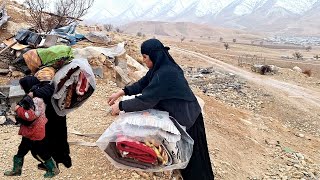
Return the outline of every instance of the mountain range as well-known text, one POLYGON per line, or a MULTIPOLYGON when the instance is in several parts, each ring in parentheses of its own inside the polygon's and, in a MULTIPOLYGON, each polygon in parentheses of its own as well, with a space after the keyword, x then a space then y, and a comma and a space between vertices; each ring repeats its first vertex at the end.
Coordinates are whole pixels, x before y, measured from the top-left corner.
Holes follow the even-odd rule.
POLYGON ((178 22, 191 22, 199 24, 217 25, 223 27, 254 31, 265 32, 304 34, 312 35, 320 33, 320 0, 151 0, 147 1, 139 0, 128 0, 124 1, 114 0, 108 0, 99 3, 98 5, 94 6, 92 11, 85 17, 86 22, 91 23, 103 23, 108 24, 121 25, 137 21, 155 21, 178 22))

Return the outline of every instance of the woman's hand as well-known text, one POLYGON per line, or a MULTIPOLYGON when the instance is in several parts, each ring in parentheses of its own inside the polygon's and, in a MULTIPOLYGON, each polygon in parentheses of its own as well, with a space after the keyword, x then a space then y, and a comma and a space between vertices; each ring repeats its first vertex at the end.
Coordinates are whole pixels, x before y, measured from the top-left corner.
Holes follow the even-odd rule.
POLYGON ((108 99, 108 103, 110 106, 115 104, 115 102, 120 96, 125 95, 124 91, 123 90, 119 90, 117 93, 113 93, 108 99))
POLYGON ((111 106, 111 114, 114 116, 118 115, 120 111, 119 106, 119 102, 115 103, 111 106))

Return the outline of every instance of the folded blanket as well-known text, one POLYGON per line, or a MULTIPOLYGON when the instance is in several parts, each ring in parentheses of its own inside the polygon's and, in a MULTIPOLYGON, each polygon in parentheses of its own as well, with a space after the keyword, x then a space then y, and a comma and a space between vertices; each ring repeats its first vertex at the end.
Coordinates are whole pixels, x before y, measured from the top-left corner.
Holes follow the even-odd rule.
POLYGON ((65 108, 70 108, 71 104, 72 97, 74 93, 75 89, 75 84, 73 84, 69 86, 67 92, 65 100, 65 108))
POLYGON ((153 149, 138 141, 135 141, 131 139, 124 136, 119 136, 117 139, 116 146, 123 158, 124 157, 132 158, 134 159, 143 162, 153 164, 157 164, 157 155, 153 149))
MULTIPOLYGON (((70 88, 69 87, 75 83, 77 83, 79 76, 81 70, 79 69, 76 71, 68 77, 65 80, 64 84, 62 84, 58 83, 58 89, 61 84, 61 89, 54 93, 53 98, 57 100, 58 100, 58 102, 57 104, 59 109, 62 110, 67 109, 65 108, 66 98, 69 90, 69 95, 69 97, 71 93, 73 94, 77 94, 74 92, 70 92, 70 88)), ((71 69, 71 71, 75 71, 73 70, 71 69)), ((75 87, 74 90, 75 92, 75 87)), ((69 107, 70 109, 70 106, 69 107)))
POLYGON ((171 165, 172 161, 171 157, 170 156, 166 149, 163 145, 156 143, 154 143, 156 142, 152 139, 148 140, 145 140, 144 144, 153 149, 155 152, 156 153, 159 164, 160 165, 171 165))
POLYGON ((60 69, 57 72, 54 77, 53 81, 52 81, 55 87, 54 93, 52 97, 52 104, 55 110, 59 116, 63 116, 79 107, 91 96, 94 91, 96 84, 94 77, 93 71, 92 71, 91 67, 86 59, 74 59, 69 64, 65 65, 60 69), (74 85, 70 90, 70 86, 74 84, 74 85))
POLYGON ((57 86, 57 91, 61 91, 60 90, 68 79, 70 79, 71 75, 76 72, 76 71, 80 69, 80 68, 78 65, 77 67, 70 69, 65 76, 65 77, 60 80, 57 86))
POLYGON ((117 149, 116 147, 116 143, 114 142, 110 142, 104 151, 116 162, 123 165, 132 167, 142 169, 147 169, 153 167, 153 165, 149 163, 146 163, 135 160, 134 159, 124 158, 119 154, 117 149))
POLYGON ((87 99, 93 94, 94 90, 92 86, 90 84, 88 90, 85 94, 84 92, 84 95, 79 95, 76 93, 73 94, 71 102, 71 107, 78 107, 80 103, 87 99))

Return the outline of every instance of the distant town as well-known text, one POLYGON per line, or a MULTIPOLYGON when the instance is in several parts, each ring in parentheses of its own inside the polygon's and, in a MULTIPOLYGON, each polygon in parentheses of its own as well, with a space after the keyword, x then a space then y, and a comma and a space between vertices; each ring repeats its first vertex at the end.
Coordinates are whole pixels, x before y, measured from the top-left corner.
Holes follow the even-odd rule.
POLYGON ((284 44, 301 45, 305 46, 316 45, 320 45, 320 37, 310 36, 298 36, 300 37, 294 36, 287 36, 277 35, 272 37, 266 38, 264 38, 265 41, 270 42, 276 44, 284 44))

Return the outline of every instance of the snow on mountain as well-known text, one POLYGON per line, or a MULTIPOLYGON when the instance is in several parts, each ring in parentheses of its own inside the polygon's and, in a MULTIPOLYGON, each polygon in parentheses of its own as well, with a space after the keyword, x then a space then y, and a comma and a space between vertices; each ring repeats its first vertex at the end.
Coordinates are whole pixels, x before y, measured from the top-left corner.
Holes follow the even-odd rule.
POLYGON ((234 13, 239 16, 246 15, 246 14, 250 14, 257 9, 263 6, 267 0, 245 0, 235 8, 234 13))
MULTIPOLYGON (((198 23, 215 24, 225 26, 248 28, 255 28, 256 23, 263 27, 263 24, 259 22, 261 21, 267 24, 271 24, 275 22, 282 24, 287 22, 279 22, 282 18, 288 20, 288 22, 295 21, 307 14, 310 16, 310 11, 320 6, 320 0, 147 0, 128 0, 124 1, 116 0, 96 0, 96 3, 89 14, 84 18, 88 21, 99 23, 111 23, 117 25, 119 25, 135 21, 188 21, 198 23), (250 25, 250 22, 255 23, 250 25)), ((313 10, 313 13, 318 12, 313 10)))
POLYGON ((234 0, 212 0, 210 1, 206 0, 199 0, 198 3, 197 7, 195 11, 195 15, 199 17, 205 16, 209 14, 213 14, 211 15, 217 14, 225 7, 233 1, 234 0))
POLYGON ((302 14, 311 9, 313 6, 318 0, 278 0, 276 4, 276 6, 278 6, 284 8, 289 11, 298 14, 302 14))
MULTIPOLYGON (((201 17, 209 15, 215 15, 221 13, 225 8, 229 7, 233 7, 230 11, 236 16, 240 16, 247 15, 252 13, 270 1, 275 2, 273 8, 283 8, 290 12, 297 14, 302 14, 310 10, 313 6, 318 0, 151 0, 147 1, 139 0, 130 0, 122 1, 114 0, 102 1, 96 0, 98 5, 93 7, 94 12, 90 12, 96 14, 95 12, 100 13, 104 17, 106 12, 98 12, 102 8, 108 12, 114 12, 113 18, 127 19, 128 21, 135 20, 150 20, 177 16, 185 10, 189 8, 190 6, 194 6, 193 10, 193 14, 197 17, 201 17), (118 16, 121 15, 122 17, 118 16)), ((87 19, 95 21, 88 14, 87 19)))

